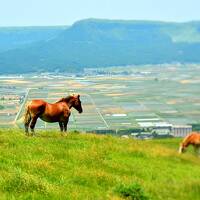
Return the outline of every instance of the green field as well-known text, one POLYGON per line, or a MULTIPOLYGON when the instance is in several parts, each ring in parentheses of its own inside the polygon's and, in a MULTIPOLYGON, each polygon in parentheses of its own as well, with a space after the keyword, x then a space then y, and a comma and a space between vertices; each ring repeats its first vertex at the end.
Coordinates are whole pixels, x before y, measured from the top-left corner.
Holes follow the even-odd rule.
POLYGON ((192 153, 191 149, 183 155, 178 155, 177 150, 180 139, 174 139, 152 140, 145 141, 129 139, 125 139, 109 136, 100 136, 92 134, 85 134, 71 133, 66 136, 61 136, 59 132, 53 131, 39 131, 37 137, 26 137, 22 131, 15 129, 0 129, 0 199, 18 199, 60 199, 101 200, 110 199, 115 200, 124 199, 116 191, 120 184, 130 185, 136 183, 140 185, 143 189, 145 194, 151 199, 160 200, 166 199, 173 200, 177 199, 200 200, 200 181, 199 177, 200 171, 200 159, 192 153))

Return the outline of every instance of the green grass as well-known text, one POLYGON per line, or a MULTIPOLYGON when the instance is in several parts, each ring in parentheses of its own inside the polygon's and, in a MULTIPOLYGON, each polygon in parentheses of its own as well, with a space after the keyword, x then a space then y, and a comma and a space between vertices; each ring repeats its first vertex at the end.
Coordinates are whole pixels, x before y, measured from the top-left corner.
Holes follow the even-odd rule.
POLYGON ((146 141, 141 141, 130 139, 125 139, 109 136, 100 136, 92 134, 83 134, 71 133, 64 137, 57 131, 39 131, 38 137, 26 137, 21 130, 16 130, 0 129, 0 199, 58 199, 103 200, 108 199, 117 200, 125 198, 121 196, 116 192, 116 188, 120 185, 127 185, 138 184, 151 199, 169 200, 180 199, 195 200, 200 199, 200 159, 190 151, 182 155, 177 154, 177 150, 180 139, 169 139, 146 141))

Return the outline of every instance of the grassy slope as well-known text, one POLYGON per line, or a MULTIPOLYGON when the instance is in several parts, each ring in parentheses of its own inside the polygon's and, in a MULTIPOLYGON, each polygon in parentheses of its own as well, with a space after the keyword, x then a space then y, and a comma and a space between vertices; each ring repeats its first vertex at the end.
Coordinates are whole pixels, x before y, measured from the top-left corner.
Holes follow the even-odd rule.
POLYGON ((137 141, 130 139, 124 139, 107 136, 88 135, 72 133, 65 137, 60 136, 59 132, 41 132, 39 136, 32 138, 25 137, 21 131, 15 130, 6 130, 0 129, 0 199, 101 199, 121 199, 113 192, 115 187, 121 182, 128 184, 136 182, 142 185, 146 192, 154 199, 200 199, 200 159, 196 157, 190 152, 183 155, 178 155, 177 150, 179 139, 172 139, 148 141, 137 141))

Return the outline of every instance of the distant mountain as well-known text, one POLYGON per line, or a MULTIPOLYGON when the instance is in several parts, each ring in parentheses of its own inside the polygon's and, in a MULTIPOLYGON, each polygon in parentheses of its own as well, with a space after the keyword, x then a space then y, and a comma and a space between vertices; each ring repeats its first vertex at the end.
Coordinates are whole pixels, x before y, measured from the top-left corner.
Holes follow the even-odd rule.
POLYGON ((12 49, 24 47, 29 44, 31 44, 35 42, 43 41, 47 41, 56 37, 64 30, 68 27, 58 26, 54 26, 56 27, 0 27, 0 52, 6 51, 12 49))
MULTIPOLYGON (((107 20, 90 19, 78 21, 69 27, 50 27, 46 30, 41 27, 41 32, 30 31, 32 28, 20 28, 22 38, 17 31, 13 31, 11 39, 7 41, 6 47, 0 47, 0 73, 7 73, 41 71, 52 71, 58 69, 62 71, 79 71, 86 67, 94 67, 142 64, 148 64, 171 63, 177 62, 184 63, 200 63, 200 22, 176 23, 171 23, 151 21, 133 21, 107 20)), ((0 29, 0 45, 4 41, 1 31, 5 31, 3 27, 0 29)))

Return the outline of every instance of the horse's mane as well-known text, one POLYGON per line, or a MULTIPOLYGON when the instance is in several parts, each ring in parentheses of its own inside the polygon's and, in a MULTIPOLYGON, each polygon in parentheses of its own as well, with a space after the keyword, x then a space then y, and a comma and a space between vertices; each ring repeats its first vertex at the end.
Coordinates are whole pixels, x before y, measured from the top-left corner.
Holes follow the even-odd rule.
POLYGON ((183 141, 184 143, 187 139, 188 141, 188 138, 192 135, 190 134, 186 136, 183 141))
POLYGON ((71 98, 73 96, 69 96, 62 98, 57 101, 56 103, 63 102, 68 102, 71 98))
POLYGON ((193 134, 194 133, 191 133, 185 137, 182 142, 182 144, 183 144, 187 143, 189 139, 193 134))

